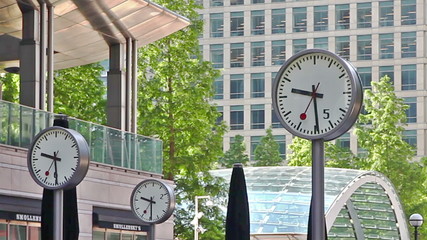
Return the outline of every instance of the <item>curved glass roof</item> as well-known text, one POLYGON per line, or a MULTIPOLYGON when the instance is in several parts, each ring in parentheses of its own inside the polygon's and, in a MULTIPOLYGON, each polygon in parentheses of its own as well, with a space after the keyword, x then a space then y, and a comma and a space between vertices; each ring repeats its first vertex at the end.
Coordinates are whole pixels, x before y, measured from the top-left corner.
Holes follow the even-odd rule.
MULTIPOLYGON (((325 168, 325 211, 328 234, 328 239, 364 239, 380 239, 409 239, 409 234, 404 214, 397 196, 390 182, 382 175, 376 172, 349 169, 325 168)), ((311 196, 311 167, 294 167, 285 166, 281 167, 250 167, 244 168, 246 180, 250 210, 251 234, 273 234, 282 233, 303 234, 307 233, 309 211, 311 196)), ((211 171, 214 176, 222 177, 229 183, 232 169, 223 169, 211 171)))

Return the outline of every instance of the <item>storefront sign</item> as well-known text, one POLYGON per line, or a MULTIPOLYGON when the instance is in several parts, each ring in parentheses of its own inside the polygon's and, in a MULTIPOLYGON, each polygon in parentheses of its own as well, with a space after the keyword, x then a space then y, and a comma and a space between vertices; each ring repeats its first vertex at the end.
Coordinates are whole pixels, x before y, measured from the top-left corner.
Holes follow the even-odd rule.
POLYGON ((137 225, 120 224, 113 224, 113 229, 125 230, 134 231, 142 231, 142 227, 137 225))
POLYGON ((13 220, 19 221, 36 222, 41 222, 41 217, 40 215, 32 214, 21 213, 5 211, 0 211, 0 219, 13 220))

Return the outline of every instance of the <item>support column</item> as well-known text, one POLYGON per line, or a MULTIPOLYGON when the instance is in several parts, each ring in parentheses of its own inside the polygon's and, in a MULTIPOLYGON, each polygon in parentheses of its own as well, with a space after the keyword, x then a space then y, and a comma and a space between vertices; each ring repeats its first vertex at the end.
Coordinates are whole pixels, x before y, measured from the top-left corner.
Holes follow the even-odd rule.
POLYGON ((125 117, 126 121, 125 126, 125 130, 130 132, 131 130, 131 99, 132 95, 131 94, 133 90, 132 81, 132 52, 132 41, 129 37, 126 40, 126 91, 125 95, 126 103, 126 108, 125 112, 126 116, 125 117))
POLYGON ((132 43, 132 51, 133 49, 132 58, 132 98, 131 100, 132 104, 131 123, 131 130, 129 130, 133 133, 137 133, 137 99, 138 95, 137 94, 138 90, 137 77, 137 68, 138 70, 137 63, 138 56, 137 49, 137 40, 133 40, 132 43))
POLYGON ((54 8, 50 3, 47 7, 48 11, 48 26, 47 53, 47 111, 52 112, 54 111, 54 74, 53 76, 54 68, 54 53, 53 44, 54 38, 53 40, 54 29, 53 25, 54 13, 54 8))
POLYGON ((39 109, 40 85, 40 53, 39 30, 39 12, 25 4, 19 4, 19 0, 18 2, 22 13, 22 40, 20 44, 20 103, 24 105, 39 109))
POLYGON ((109 70, 107 74, 107 124, 108 126, 122 130, 125 130, 125 113, 126 109, 125 96, 125 77, 123 69, 124 55, 123 44, 114 44, 110 46, 110 57, 109 70))
POLYGON ((47 12, 46 3, 43 1, 39 0, 40 16, 40 70, 39 75, 40 73, 40 96, 39 94, 40 100, 39 98, 40 103, 39 108, 42 110, 46 110, 46 81, 47 59, 46 53, 47 43, 47 12))

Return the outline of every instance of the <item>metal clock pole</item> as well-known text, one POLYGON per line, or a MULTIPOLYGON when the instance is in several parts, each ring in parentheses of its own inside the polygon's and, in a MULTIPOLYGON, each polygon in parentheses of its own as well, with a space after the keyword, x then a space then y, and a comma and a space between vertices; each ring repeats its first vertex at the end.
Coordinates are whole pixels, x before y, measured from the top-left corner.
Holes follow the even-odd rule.
POLYGON ((147 240, 155 240, 155 224, 150 224, 150 230, 149 239, 147 240))
POLYGON ((317 139, 312 141, 312 199, 311 232, 312 240, 324 240, 325 236, 325 229, 324 206, 324 139, 317 139))
POLYGON ((53 215, 54 224, 53 228, 54 232, 54 240, 62 240, 63 238, 63 190, 61 189, 57 189, 59 190, 54 190, 53 195, 54 193, 54 200, 53 204, 54 210, 54 217, 53 215))

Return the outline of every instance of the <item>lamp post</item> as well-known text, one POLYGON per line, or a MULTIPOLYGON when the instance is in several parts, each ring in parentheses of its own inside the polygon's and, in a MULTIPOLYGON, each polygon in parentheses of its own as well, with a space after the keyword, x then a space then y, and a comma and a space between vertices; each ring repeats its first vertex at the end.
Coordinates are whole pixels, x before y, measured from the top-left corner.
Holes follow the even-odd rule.
POLYGON ((194 228, 194 240, 198 240, 198 235, 199 231, 203 233, 206 230, 199 226, 199 219, 203 216, 203 212, 199 212, 198 206, 199 200, 200 199, 208 199, 208 200, 205 205, 209 207, 213 205, 213 203, 210 199, 210 196, 196 196, 195 199, 195 216, 193 220, 194 228))
POLYGON ((423 223, 423 217, 419 214, 415 213, 417 214, 412 214, 409 219, 410 224, 415 228, 414 234, 415 238, 415 240, 418 240, 418 227, 420 227, 423 223))

